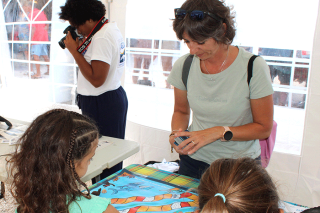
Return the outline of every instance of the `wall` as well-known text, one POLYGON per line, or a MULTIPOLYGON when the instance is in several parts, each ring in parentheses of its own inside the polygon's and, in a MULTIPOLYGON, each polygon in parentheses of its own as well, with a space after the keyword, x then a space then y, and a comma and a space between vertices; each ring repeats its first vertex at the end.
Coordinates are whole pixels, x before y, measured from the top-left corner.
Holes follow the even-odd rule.
POLYGON ((315 32, 313 40, 313 46, 309 87, 304 130, 304 135, 303 139, 301 156, 286 155, 279 153, 275 153, 272 157, 270 165, 267 169, 273 177, 277 180, 283 199, 296 203, 312 207, 320 205, 320 164, 317 162, 320 162, 320 142, 319 144, 320 133, 319 129, 320 125, 320 64, 320 6, 319 4, 318 14, 315 32))
POLYGON ((164 158, 167 161, 173 161, 179 159, 178 155, 174 150, 171 154, 171 147, 168 141, 168 137, 170 133, 169 131, 162 130, 142 125, 129 121, 127 121, 126 132, 126 139, 138 142, 140 145, 140 151, 134 155, 124 161, 124 167, 131 164, 135 163, 140 164, 144 164, 149 161, 157 161, 161 162, 164 158))

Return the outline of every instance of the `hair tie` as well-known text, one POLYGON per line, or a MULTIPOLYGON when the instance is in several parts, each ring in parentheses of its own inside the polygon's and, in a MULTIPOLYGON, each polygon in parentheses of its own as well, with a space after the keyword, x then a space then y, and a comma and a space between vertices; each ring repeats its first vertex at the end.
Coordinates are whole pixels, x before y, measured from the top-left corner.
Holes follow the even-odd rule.
POLYGON ((224 203, 226 202, 226 199, 224 195, 220 193, 216 193, 214 197, 218 196, 222 198, 224 203))

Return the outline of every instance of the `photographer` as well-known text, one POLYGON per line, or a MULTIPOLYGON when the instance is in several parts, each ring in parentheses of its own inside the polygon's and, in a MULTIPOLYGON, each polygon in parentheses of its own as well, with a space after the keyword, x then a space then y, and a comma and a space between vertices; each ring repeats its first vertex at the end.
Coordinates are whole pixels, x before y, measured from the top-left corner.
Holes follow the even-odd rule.
MULTIPOLYGON (((78 76, 77 94, 78 105, 84 115, 91 117, 96 123, 99 128, 99 134, 117 138, 124 139, 128 104, 126 93, 122 87, 120 79, 124 70, 125 54, 125 44, 120 31, 115 23, 109 23, 104 16, 106 11, 105 6, 98 0, 67 0, 65 5, 61 7, 61 12, 59 13, 60 19, 68 21, 72 27, 75 27, 78 33, 84 37, 83 42, 79 44, 79 39, 74 40, 69 30, 64 41, 65 46, 73 56, 80 69, 78 76)), ((109 169, 104 170, 100 177, 104 178, 117 171, 122 169, 122 162, 109 169)))

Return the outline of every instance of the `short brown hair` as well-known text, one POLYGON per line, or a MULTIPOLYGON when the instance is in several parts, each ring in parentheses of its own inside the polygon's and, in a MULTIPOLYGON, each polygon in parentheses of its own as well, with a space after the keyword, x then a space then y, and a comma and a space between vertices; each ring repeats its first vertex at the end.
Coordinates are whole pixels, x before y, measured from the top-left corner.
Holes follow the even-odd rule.
POLYGON ((212 13, 217 16, 221 18, 221 21, 217 21, 217 20, 207 16, 201 21, 193 21, 186 16, 183 20, 174 19, 173 24, 173 29, 180 40, 184 39, 182 36, 185 31, 189 35, 191 39, 200 43, 204 41, 209 38, 213 38, 218 43, 227 44, 231 44, 235 36, 235 28, 234 13, 231 13, 231 8, 224 5, 224 1, 214 0, 188 0, 180 7, 188 11, 199 10, 212 13), (226 29, 223 24, 224 22, 226 26, 226 29))
POLYGON ((210 212, 214 213, 217 212, 229 213, 227 212, 250 213, 266 213, 279 212, 279 197, 275 185, 265 169, 253 159, 249 158, 240 158, 238 159, 221 159, 214 161, 201 178, 200 184, 198 188, 199 198, 199 207, 201 211, 205 213, 210 212), (224 195, 226 199, 225 204, 221 197, 217 196, 215 198, 216 193, 220 193, 224 195))

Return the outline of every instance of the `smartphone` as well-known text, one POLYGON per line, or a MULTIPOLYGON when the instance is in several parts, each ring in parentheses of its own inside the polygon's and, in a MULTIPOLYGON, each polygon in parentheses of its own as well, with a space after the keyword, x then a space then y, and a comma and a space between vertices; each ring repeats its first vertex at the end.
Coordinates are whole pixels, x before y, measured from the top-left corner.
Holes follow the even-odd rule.
MULTIPOLYGON (((188 136, 178 136, 180 137, 176 137, 175 140, 174 144, 177 146, 183 141, 189 138, 188 136)), ((184 130, 187 131, 189 130, 184 130)))

